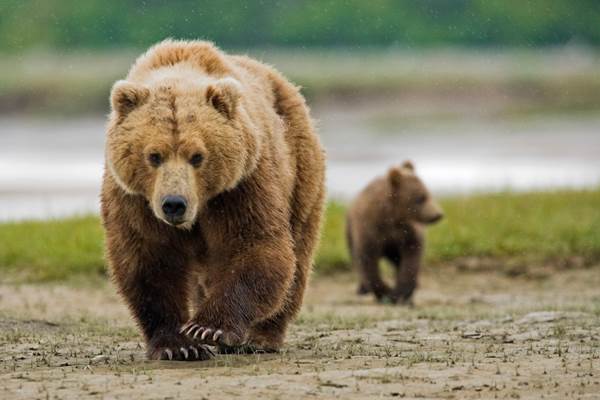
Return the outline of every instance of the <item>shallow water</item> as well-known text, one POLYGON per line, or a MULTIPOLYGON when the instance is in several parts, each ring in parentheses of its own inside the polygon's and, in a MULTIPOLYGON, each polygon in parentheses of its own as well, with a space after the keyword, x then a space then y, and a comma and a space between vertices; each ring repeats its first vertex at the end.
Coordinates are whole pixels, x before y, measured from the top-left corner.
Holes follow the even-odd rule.
MULTIPOLYGON (((384 127, 348 114, 331 112, 319 115, 319 129, 328 154, 328 189, 330 197, 347 199, 354 195, 372 178, 385 172, 389 166, 408 158, 415 162, 419 173, 434 193, 439 195, 506 190, 520 191, 574 187, 579 188, 592 187, 600 184, 600 116, 585 115, 508 120, 464 119, 434 123, 392 124, 384 127)), ((0 220, 54 217, 98 211, 98 194, 103 166, 104 119, 98 118, 62 120, 58 119, 0 119, 0 220)))

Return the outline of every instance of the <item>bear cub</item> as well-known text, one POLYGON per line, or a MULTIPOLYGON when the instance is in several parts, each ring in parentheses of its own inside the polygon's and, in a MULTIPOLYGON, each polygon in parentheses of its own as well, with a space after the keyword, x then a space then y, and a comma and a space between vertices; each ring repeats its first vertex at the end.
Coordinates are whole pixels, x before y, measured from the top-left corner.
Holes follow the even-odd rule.
POLYGON ((415 173, 413 163, 406 161, 400 166, 391 168, 386 175, 375 179, 361 192, 350 206, 347 216, 347 240, 353 265, 359 274, 360 283, 358 290, 359 294, 373 293, 379 302, 403 303, 411 303, 412 296, 417 285, 417 278, 424 248, 424 226, 439 221, 443 216, 441 208, 434 200, 425 186, 415 173), (394 288, 390 287, 382 280, 378 265, 381 258, 387 259, 395 268, 396 278, 394 288))

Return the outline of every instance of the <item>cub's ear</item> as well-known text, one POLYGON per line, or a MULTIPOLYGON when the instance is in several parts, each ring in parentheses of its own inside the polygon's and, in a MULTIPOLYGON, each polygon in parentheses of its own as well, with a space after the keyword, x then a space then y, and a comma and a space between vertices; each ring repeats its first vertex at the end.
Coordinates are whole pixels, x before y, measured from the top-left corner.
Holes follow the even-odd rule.
POLYGON ((390 183, 391 183, 393 187, 399 187, 401 183, 402 179, 402 172, 400 168, 398 167, 392 167, 388 172, 388 179, 390 183))
POLYGON ((241 93, 241 87, 239 82, 232 78, 223 78, 209 85, 206 92, 206 102, 209 104, 222 114, 229 119, 234 118, 238 106, 241 93))
POLYGON ((112 108, 119 116, 123 117, 144 103, 148 98, 150 94, 149 89, 142 85, 122 80, 118 80, 113 86, 111 93, 111 104, 112 108))
POLYGON ((416 170, 415 169, 414 164, 409 160, 403 161, 402 168, 412 171, 416 170))

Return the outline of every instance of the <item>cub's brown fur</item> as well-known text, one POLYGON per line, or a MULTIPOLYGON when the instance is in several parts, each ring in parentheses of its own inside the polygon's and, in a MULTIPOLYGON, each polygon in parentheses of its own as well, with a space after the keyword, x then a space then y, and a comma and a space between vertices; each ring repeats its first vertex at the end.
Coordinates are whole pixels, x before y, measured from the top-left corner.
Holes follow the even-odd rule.
POLYGON ((107 129, 106 164, 102 192, 102 215, 106 236, 107 256, 114 281, 128 304, 147 341, 147 353, 150 359, 204 359, 210 356, 207 345, 218 345, 221 350, 255 349, 276 350, 282 345, 288 321, 299 311, 317 242, 324 201, 324 154, 309 115, 309 111, 299 90, 272 68, 246 57, 226 55, 208 42, 167 40, 153 47, 136 61, 125 80, 115 83, 111 95, 112 110, 107 129))
POLYGON ((372 292, 378 301, 409 302, 417 285, 417 278, 424 246, 424 225, 436 222, 442 218, 442 212, 421 181, 415 174, 413 164, 407 161, 401 166, 390 169, 386 176, 375 179, 361 192, 350 207, 347 217, 347 239, 353 263, 360 276, 359 294, 372 292), (381 279, 378 263, 381 258, 385 258, 391 262, 396 270, 395 288, 391 288, 381 279))

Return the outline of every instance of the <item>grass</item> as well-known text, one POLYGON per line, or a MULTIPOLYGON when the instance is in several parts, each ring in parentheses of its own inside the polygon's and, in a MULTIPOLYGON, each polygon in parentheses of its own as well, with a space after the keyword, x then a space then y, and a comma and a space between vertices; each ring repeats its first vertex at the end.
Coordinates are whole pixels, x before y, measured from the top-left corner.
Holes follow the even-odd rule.
MULTIPOLYGON (((519 100, 518 112, 541 112, 545 110, 597 110, 600 103, 600 77, 597 72, 600 65, 600 54, 593 50, 565 48, 541 51, 509 50, 478 50, 442 49, 425 51, 350 49, 311 50, 301 49, 255 49, 250 51, 251 55, 274 65, 293 81, 302 86, 305 94, 313 101, 330 97, 349 99, 382 94, 397 97, 413 94, 433 97, 451 94, 498 94, 519 100), (523 101, 529 104, 524 110, 523 101)), ((107 112, 108 94, 112 82, 125 76, 129 67, 141 50, 58 53, 38 52, 16 55, 6 55, 0 59, 0 112, 21 112, 75 114, 107 112)))
MULTIPOLYGON (((600 189, 585 191, 566 191, 516 194, 503 193, 441 199, 446 217, 442 222, 428 229, 426 256, 426 261, 431 264, 450 263, 467 259, 494 259, 497 263, 520 264, 535 263, 568 264, 572 262, 579 264, 588 264, 600 261, 600 189)), ((343 237, 344 207, 338 204, 329 204, 322 245, 317 259, 318 271, 327 273, 347 269, 349 260, 343 237)))
POLYGON ((592 191, 527 194, 516 195, 504 194, 448 200, 444 205, 449 218, 438 227, 431 229, 429 260, 433 262, 451 261, 462 256, 491 257, 526 257, 532 261, 573 257, 582 257, 591 262, 600 260, 600 190, 592 191))
MULTIPOLYGON (((445 220, 429 229, 426 258, 427 264, 436 264, 460 262, 466 259, 493 259, 496 264, 568 264, 574 260, 579 264, 592 264, 600 260, 600 189, 584 191, 569 191, 519 194, 504 193, 442 199, 441 203, 446 213, 445 220)), ((0 276, 21 281, 37 281, 60 280, 77 276, 102 275, 105 270, 103 256, 103 233, 97 216, 87 216, 59 220, 0 223, 0 276)), ((328 204, 321 245, 316 260, 316 273, 330 274, 350 269, 344 234, 345 218, 345 206, 335 201, 328 204)))
POLYGON ((100 274, 104 271, 103 250, 103 235, 98 216, 86 216, 61 220, 6 223, 0 224, 0 269, 21 280, 31 281, 60 280, 76 275, 100 274))

